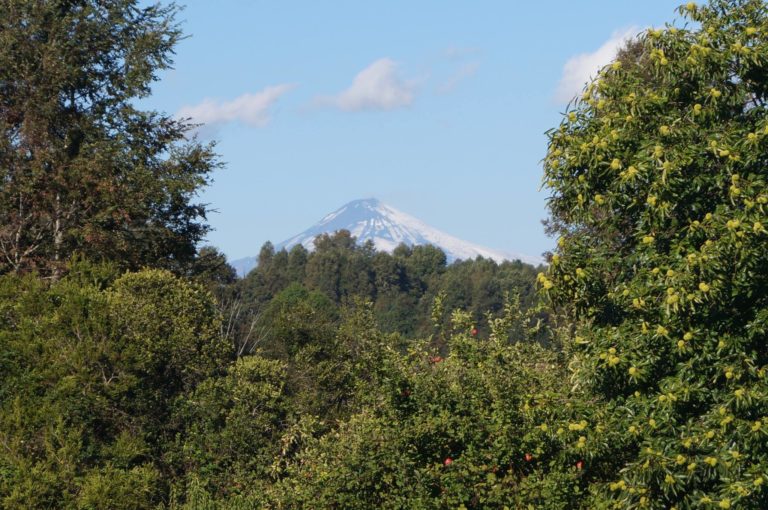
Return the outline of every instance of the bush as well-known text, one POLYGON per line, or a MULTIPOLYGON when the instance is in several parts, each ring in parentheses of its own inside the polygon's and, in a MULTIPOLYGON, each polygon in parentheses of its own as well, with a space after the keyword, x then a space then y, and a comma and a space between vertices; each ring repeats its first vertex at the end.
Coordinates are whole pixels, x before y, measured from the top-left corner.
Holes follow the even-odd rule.
POLYGON ((4 368, 0 395, 0 502, 7 508, 44 508, 67 507, 100 508, 146 508, 160 502, 169 484, 166 454, 181 425, 172 421, 173 402, 222 370, 229 359, 229 343, 219 336, 219 320, 212 297, 199 286, 189 284, 161 270, 127 274, 109 283, 108 270, 81 268, 60 281, 49 285, 34 277, 0 276, 0 362, 4 368))
POLYGON ((230 367, 226 375, 212 377, 204 381, 190 394, 181 398, 176 405, 175 419, 185 431, 178 436, 175 451, 176 463, 190 482, 195 481, 219 496, 236 494, 242 492, 255 492, 270 479, 273 460, 279 453, 279 441, 282 424, 286 419, 286 400, 283 390, 285 368, 282 363, 255 356, 237 359, 230 367))
POLYGON ((423 343, 405 355, 386 347, 376 352, 381 376, 371 388, 370 404, 320 439, 311 440, 287 470, 287 477, 274 487, 272 503, 276 508, 503 508, 516 508, 525 503, 537 504, 537 508, 568 508, 574 503, 580 474, 574 465, 566 461, 541 427, 541 419, 564 392, 564 379, 556 355, 533 343, 507 343, 507 338, 515 313, 508 307, 506 319, 497 319, 490 340, 473 337, 469 314, 454 313, 455 334, 449 337, 450 354, 444 358, 423 343))

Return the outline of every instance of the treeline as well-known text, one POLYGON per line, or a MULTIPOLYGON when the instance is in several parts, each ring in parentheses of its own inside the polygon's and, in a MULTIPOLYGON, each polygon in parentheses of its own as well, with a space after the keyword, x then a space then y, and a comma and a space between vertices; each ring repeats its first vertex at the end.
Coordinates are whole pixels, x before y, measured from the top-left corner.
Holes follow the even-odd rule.
POLYGON ((482 258, 447 264, 445 253, 431 245, 410 247, 402 244, 391 253, 376 251, 371 243, 358 245, 348 231, 343 230, 331 235, 325 234, 315 239, 315 250, 310 252, 300 245, 276 252, 271 243, 265 243, 259 254, 259 265, 240 282, 223 291, 221 298, 237 301, 249 313, 255 317, 265 310, 270 302, 288 288, 298 286, 311 292, 317 292, 338 307, 358 297, 373 302, 373 313, 379 327, 386 332, 397 332, 409 337, 422 337, 430 334, 433 327, 430 316, 435 299, 439 297, 445 310, 461 309, 469 312, 482 334, 487 334, 486 313, 499 313, 508 299, 519 299, 522 308, 530 308, 536 301, 535 287, 537 268, 519 261, 498 263, 482 258))

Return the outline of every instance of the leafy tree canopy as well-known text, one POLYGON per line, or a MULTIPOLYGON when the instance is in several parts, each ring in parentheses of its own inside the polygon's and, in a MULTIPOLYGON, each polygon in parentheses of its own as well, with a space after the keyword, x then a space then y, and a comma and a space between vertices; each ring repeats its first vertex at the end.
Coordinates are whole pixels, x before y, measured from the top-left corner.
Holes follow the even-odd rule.
POLYGON ((36 270, 57 276, 73 253, 80 252, 95 260, 112 260, 129 269, 151 264, 177 269, 195 256, 195 245, 206 233, 204 206, 191 203, 196 193, 208 180, 208 175, 218 164, 211 147, 185 140, 189 125, 156 112, 138 110, 136 100, 149 95, 151 83, 172 64, 173 48, 182 35, 174 21, 176 6, 144 5, 135 0, 29 2, 16 0, 1 0, 0 5, 0 183, 0 273, 36 270))
POLYGON ((756 0, 712 0, 708 5, 686 4, 679 10, 692 24, 643 32, 577 98, 559 128, 550 132, 550 147, 545 163, 545 181, 551 192, 552 226, 561 236, 549 271, 538 279, 554 305, 573 321, 570 348, 576 388, 606 404, 585 411, 585 429, 567 435, 566 447, 584 451, 603 472, 592 486, 592 507, 701 508, 765 508, 768 502, 764 485, 768 471, 768 398, 766 329, 768 316, 768 251, 766 247, 766 149, 768 142, 768 15, 764 2, 756 0))

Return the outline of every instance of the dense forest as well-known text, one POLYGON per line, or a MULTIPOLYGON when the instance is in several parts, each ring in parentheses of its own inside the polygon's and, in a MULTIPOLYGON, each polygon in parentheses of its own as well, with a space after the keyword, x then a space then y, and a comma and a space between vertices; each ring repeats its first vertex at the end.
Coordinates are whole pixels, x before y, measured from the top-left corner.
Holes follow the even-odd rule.
POLYGON ((229 299, 243 307, 242 313, 258 314, 267 310, 269 303, 291 287, 300 287, 323 296, 338 308, 356 297, 372 302, 377 323, 384 332, 398 332, 409 337, 423 337, 432 333, 431 312, 434 301, 439 296, 446 310, 462 309, 469 312, 483 332, 487 324, 486 313, 499 313, 508 299, 519 299, 525 309, 535 305, 536 268, 518 261, 499 264, 489 259, 459 261, 447 266, 445 253, 430 245, 409 247, 401 244, 392 254, 376 251, 371 242, 359 246, 346 230, 334 234, 319 236, 315 241, 315 250, 310 252, 300 245, 276 253, 271 243, 265 243, 260 252, 258 266, 239 283, 224 290, 221 301, 229 299))
POLYGON ((543 169, 550 216, 545 227, 558 240, 545 268, 477 259, 447 265, 444 253, 427 245, 381 253, 342 232, 318 238, 315 251, 261 249, 258 267, 241 280, 214 247, 202 248, 208 209, 194 198, 220 164, 215 148, 190 137, 192 124, 136 107, 163 69, 168 69, 181 34, 175 7, 120 0, 43 1, 0 0, 0 507, 12 509, 67 508, 89 509, 550 508, 764 509, 768 507, 768 191, 768 8, 762 0, 718 0, 679 7, 690 24, 643 31, 575 99, 549 137, 543 169))

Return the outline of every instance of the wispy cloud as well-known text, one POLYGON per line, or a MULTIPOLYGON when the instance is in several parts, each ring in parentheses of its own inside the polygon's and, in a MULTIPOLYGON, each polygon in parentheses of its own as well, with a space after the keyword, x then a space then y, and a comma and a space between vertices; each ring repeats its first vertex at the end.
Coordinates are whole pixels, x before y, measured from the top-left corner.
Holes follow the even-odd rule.
POLYGON ((437 93, 446 94, 454 91, 460 82, 475 75, 479 67, 479 63, 475 62, 471 62, 462 65, 450 76, 441 84, 437 88, 437 93))
POLYGON ((467 47, 451 46, 446 48, 443 53, 444 57, 450 60, 459 60, 464 59, 468 57, 477 57, 481 52, 480 48, 472 47, 467 47))
POLYGON ((404 80, 399 74, 397 63, 387 57, 377 60, 361 71, 355 76, 350 87, 335 96, 316 98, 316 104, 323 106, 330 106, 346 111, 381 110, 391 110, 408 106, 414 101, 416 89, 416 80, 404 80))
POLYGON ((293 84, 282 84, 267 87, 257 93, 247 93, 228 101, 223 101, 212 99, 206 99, 199 104, 182 107, 177 113, 178 118, 191 118, 192 122, 204 124, 204 127, 209 129, 231 122, 240 122, 253 127, 265 127, 271 120, 271 110, 273 105, 286 93, 296 86, 293 84))
POLYGON ((640 30, 636 26, 614 32, 610 38, 593 53, 584 53, 571 57, 564 66, 562 75, 555 94, 555 100, 562 103, 568 102, 581 91, 586 83, 604 66, 611 62, 615 57, 618 51, 626 42, 638 34, 640 30))

